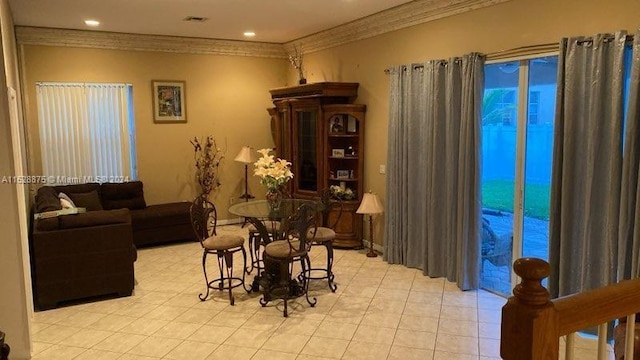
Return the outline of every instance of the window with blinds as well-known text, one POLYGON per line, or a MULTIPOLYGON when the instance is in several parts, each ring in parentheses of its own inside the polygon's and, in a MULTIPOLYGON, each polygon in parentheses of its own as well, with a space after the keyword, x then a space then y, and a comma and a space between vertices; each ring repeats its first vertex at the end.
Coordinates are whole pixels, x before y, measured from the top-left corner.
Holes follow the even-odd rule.
POLYGON ((58 179, 57 183, 66 182, 59 179, 77 179, 77 182, 118 182, 136 179, 135 135, 131 85, 115 83, 62 83, 40 82, 37 87, 38 117, 43 175, 58 179))

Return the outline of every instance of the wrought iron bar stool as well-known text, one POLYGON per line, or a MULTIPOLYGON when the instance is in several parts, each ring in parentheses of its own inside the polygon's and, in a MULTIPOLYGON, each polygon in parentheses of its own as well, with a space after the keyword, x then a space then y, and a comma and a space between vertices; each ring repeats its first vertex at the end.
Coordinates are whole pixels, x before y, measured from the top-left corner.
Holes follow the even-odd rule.
POLYGON ((200 301, 205 301, 208 297, 211 289, 218 290, 228 290, 228 293, 230 305, 234 305, 235 300, 231 289, 241 286, 249 293, 251 289, 247 289, 245 285, 245 273, 247 256, 244 247, 244 238, 236 235, 217 235, 216 231, 217 213, 215 206, 203 195, 196 198, 190 208, 190 213, 192 225, 198 239, 203 249, 202 265, 205 279, 205 283, 207 287, 206 294, 199 294, 200 301), (219 273, 219 277, 210 281, 208 279, 206 265, 206 259, 209 254, 216 256, 218 261, 219 273), (233 258, 235 253, 241 251, 243 258, 242 277, 233 275, 233 258))
MULTIPOLYGON (((254 224, 250 224, 248 228, 249 235, 248 242, 251 263, 247 270, 247 274, 250 274, 256 268, 259 275, 261 268, 264 268, 260 251, 264 247, 264 243, 258 230, 254 224)), ((264 220, 262 221, 273 240, 275 234, 279 232, 281 225, 280 221, 270 220, 264 220)))
MULTIPOLYGON (((309 283, 305 276, 310 265, 310 261, 308 255, 310 244, 306 237, 310 229, 315 223, 316 205, 311 203, 304 203, 297 208, 295 212, 284 221, 282 229, 284 234, 284 239, 273 241, 266 245, 263 253, 265 264, 272 261, 278 265, 279 275, 278 281, 274 278, 270 279, 260 303, 263 307, 275 298, 282 298, 284 302, 283 316, 288 318, 288 300, 293 297, 305 295, 306 301, 313 307, 317 303, 317 299, 310 300, 308 293, 308 287, 309 283), (292 279, 293 265, 299 261, 302 269, 302 276, 298 277, 301 283, 297 294, 295 290, 296 282, 292 279)), ((273 273, 266 276, 274 277, 273 273)))
POLYGON ((329 289, 333 292, 337 291, 337 286, 334 282, 335 277, 332 271, 333 261, 333 241, 336 237, 335 228, 339 221, 342 214, 343 206, 342 200, 338 198, 328 189, 322 192, 321 200, 323 207, 321 212, 322 216, 322 226, 311 228, 308 232, 308 236, 311 246, 325 246, 327 253, 327 263, 326 268, 309 268, 304 276, 309 280, 322 280, 327 279, 329 289), (337 214, 334 219, 329 219, 334 209, 338 209, 337 214), (312 272, 320 272, 325 274, 322 276, 313 276, 312 272))

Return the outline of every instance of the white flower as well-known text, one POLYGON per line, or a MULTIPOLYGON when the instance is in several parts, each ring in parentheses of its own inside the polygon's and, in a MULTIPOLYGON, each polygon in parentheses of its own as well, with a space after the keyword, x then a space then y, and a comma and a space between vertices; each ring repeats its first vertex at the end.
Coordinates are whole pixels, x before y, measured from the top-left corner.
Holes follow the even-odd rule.
POLYGON ((261 149, 257 152, 263 155, 254 164, 255 168, 254 171, 254 175, 260 177, 260 183, 271 190, 275 190, 281 187, 294 177, 290 169, 291 163, 283 159, 275 159, 273 155, 270 155, 271 149, 261 149))

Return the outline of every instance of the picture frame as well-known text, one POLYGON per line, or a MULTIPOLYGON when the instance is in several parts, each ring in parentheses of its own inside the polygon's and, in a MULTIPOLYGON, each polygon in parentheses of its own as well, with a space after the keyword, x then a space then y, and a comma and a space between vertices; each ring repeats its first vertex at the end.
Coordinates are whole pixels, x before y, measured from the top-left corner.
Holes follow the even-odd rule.
POLYGON ((345 150, 343 149, 332 149, 332 157, 345 157, 345 150))
POLYGON ((347 133, 351 133, 352 134, 357 133, 357 127, 356 118, 352 117, 354 116, 349 116, 347 122, 347 130, 346 128, 347 133))
POLYGON ((177 80, 152 80, 153 109, 153 118, 155 123, 183 123, 187 122, 186 111, 186 82, 177 80))
POLYGON ((350 174, 349 170, 337 170, 336 174, 336 178, 341 179, 349 179, 350 174))
POLYGON ((329 124, 330 128, 330 133, 335 134, 339 134, 344 133, 344 121, 341 115, 335 115, 330 118, 329 124))

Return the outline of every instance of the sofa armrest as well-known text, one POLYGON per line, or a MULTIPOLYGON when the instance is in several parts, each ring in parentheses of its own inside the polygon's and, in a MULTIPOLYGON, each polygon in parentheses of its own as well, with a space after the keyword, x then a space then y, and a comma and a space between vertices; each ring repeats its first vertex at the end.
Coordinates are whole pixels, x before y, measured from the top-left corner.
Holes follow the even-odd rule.
POLYGON ((135 268, 133 264, 136 256, 130 222, 113 224, 48 231, 34 231, 31 241, 31 262, 35 301, 42 309, 50 307, 61 301, 113 293, 124 295, 130 294, 134 284, 133 272, 135 268))

